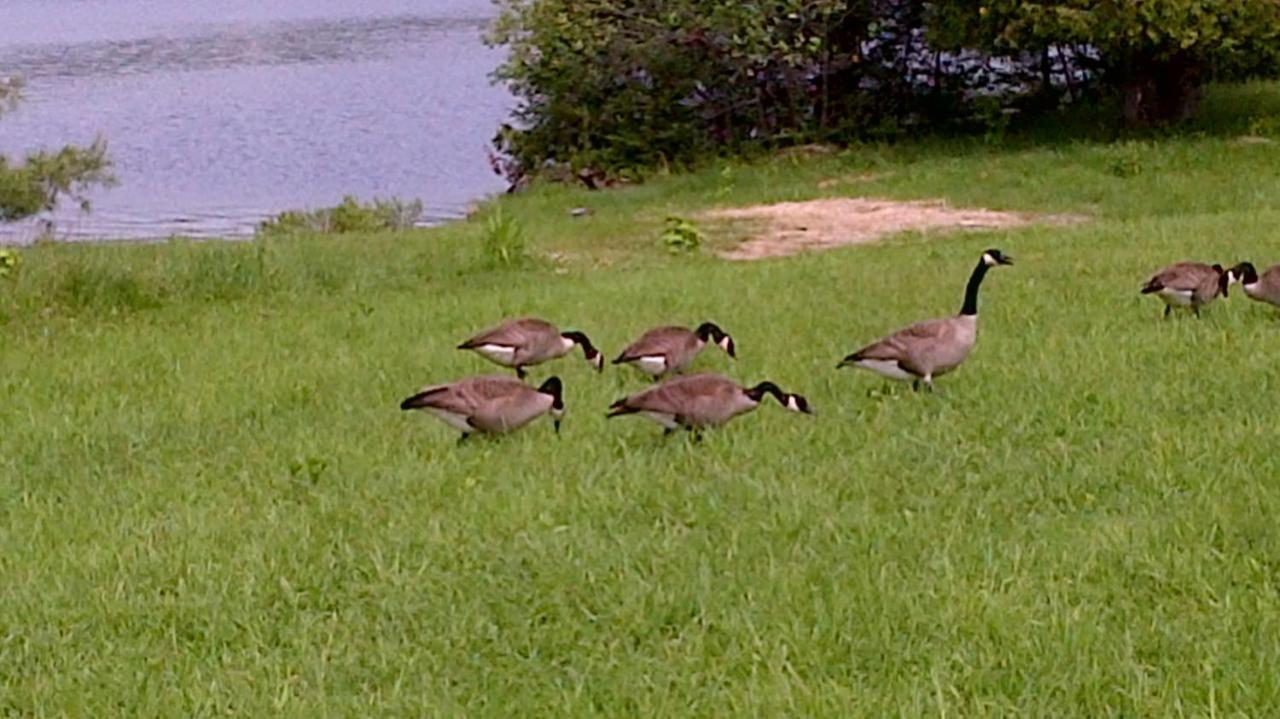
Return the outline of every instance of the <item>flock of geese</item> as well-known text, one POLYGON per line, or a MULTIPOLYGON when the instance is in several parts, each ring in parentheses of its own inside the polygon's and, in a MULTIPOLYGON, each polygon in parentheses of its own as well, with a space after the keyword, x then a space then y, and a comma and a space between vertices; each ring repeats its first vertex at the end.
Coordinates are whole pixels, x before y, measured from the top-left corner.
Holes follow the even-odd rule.
MULTIPOLYGON (((401 410, 424 410, 461 432, 460 443, 476 433, 499 434, 513 431, 549 413, 557 433, 565 410, 562 381, 554 375, 536 387, 526 383, 526 369, 562 357, 581 346, 585 360, 599 372, 604 368, 604 356, 583 332, 562 332, 552 323, 536 318, 510 319, 459 344, 458 349, 472 351, 496 364, 515 370, 516 376, 482 375, 424 388, 401 402, 401 410)), ((662 426, 666 435, 683 428, 698 437, 703 428, 718 426, 757 408, 768 394, 789 411, 813 415, 814 411, 804 396, 784 391, 768 380, 748 387, 720 374, 706 372, 687 375, 681 374, 708 345, 714 344, 733 358, 737 353, 731 335, 710 321, 695 328, 663 326, 649 330, 621 351, 612 364, 633 366, 656 381, 654 386, 614 401, 606 416, 640 415, 662 426)), ((836 367, 856 367, 933 391, 933 380, 955 369, 967 358, 976 343, 978 290, 992 267, 1014 264, 999 249, 983 252, 966 285, 962 307, 957 315, 916 322, 846 356, 836 367)), ((1230 268, 1183 261, 1155 273, 1141 290, 1142 294, 1157 294, 1165 303, 1165 318, 1176 306, 1196 313, 1238 281, 1249 298, 1280 306, 1280 264, 1259 273, 1249 261, 1230 268)))

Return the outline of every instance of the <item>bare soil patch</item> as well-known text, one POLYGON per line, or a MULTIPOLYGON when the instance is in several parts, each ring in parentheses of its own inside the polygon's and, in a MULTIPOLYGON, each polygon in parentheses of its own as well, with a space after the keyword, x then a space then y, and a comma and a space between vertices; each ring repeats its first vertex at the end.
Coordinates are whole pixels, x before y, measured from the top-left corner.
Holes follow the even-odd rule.
POLYGON ((995 211, 978 208, 954 208, 939 200, 917 201, 899 201, 869 198, 831 198, 715 210, 702 214, 703 218, 715 221, 743 222, 752 225, 753 233, 749 239, 721 253, 723 257, 734 260, 753 260, 790 255, 806 251, 820 251, 847 245, 869 243, 891 235, 909 231, 949 231, 980 230, 1019 227, 1035 224, 1069 224, 1083 221, 1083 217, 995 211))

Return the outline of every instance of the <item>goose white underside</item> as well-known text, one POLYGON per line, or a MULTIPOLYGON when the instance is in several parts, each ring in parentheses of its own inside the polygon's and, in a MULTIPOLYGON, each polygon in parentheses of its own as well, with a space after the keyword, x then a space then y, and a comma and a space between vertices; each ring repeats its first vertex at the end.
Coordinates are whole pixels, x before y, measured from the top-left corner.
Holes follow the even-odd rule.
POLYGON ((639 414, 652 421, 668 429, 677 429, 679 425, 674 416, 670 414, 650 411, 644 411, 639 414))
POLYGON ((514 358, 516 351, 514 347, 492 344, 486 344, 473 348, 476 352, 494 362, 504 366, 512 366, 514 363, 514 358))
POLYGON ((902 381, 910 381, 920 379, 915 375, 910 373, 902 369, 896 361, 890 360, 881 360, 866 359, 855 362, 855 365, 861 368, 866 369, 891 379, 902 381))
POLYGON ((1193 291, 1189 290, 1179 290, 1171 288, 1164 288, 1157 293, 1161 299, 1167 304, 1174 306, 1190 306, 1192 303, 1193 291))
POLYGON ((442 409, 429 407, 424 409, 430 414, 440 419, 456 429, 465 433, 471 433, 477 430, 468 423, 466 416, 457 413, 442 409))
POLYGON ((667 364, 665 356, 659 355, 654 356, 643 356, 635 360, 633 364, 638 367, 647 374, 654 376, 662 374, 667 371, 667 364))

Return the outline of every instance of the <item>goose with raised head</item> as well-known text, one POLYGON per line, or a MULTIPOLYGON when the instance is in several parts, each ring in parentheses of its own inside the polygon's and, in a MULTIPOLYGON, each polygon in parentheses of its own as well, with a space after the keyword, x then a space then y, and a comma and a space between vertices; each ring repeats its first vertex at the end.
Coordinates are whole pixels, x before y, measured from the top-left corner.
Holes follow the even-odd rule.
POLYGON ((548 413, 552 416, 555 430, 558 435, 565 408, 562 383, 558 377, 551 377, 536 389, 518 379, 500 375, 487 375, 467 378, 448 384, 428 386, 402 401, 399 407, 403 410, 423 410, 462 432, 461 443, 474 433, 501 434, 515 430, 548 413))
POLYGON ((719 374, 711 373, 700 373, 671 379, 651 388, 615 401, 610 407, 607 417, 638 414, 663 426, 667 435, 679 428, 693 431, 724 424, 738 416, 756 409, 766 395, 771 395, 787 410, 813 415, 814 411, 805 397, 784 392, 773 382, 765 381, 748 388, 719 374))
POLYGON ((989 269, 996 266, 1013 264, 1012 259, 996 248, 983 252, 967 283, 963 304, 958 315, 918 322, 895 332, 845 357, 836 367, 857 367, 869 370, 894 380, 911 381, 913 388, 919 389, 920 382, 933 391, 933 380, 955 369, 967 358, 976 343, 977 331, 977 304, 979 289, 989 269))
POLYGON ((1165 304, 1163 316, 1168 317, 1175 306, 1189 308, 1196 317, 1200 317, 1200 308, 1212 302, 1220 294, 1227 298, 1230 284, 1235 280, 1234 276, 1220 265, 1194 262, 1180 262, 1163 269, 1153 275, 1141 289, 1141 294, 1156 294, 1165 304))
POLYGON ((603 356, 584 333, 575 331, 562 332, 554 325, 544 320, 528 317, 509 320, 497 326, 484 331, 458 345, 458 349, 470 350, 501 366, 515 369, 517 376, 523 379, 526 375, 525 368, 543 363, 560 357, 571 351, 575 345, 581 346, 586 360, 598 371, 603 370, 603 356))
POLYGON ((660 379, 681 372, 697 357, 708 344, 713 342, 732 358, 736 358, 735 344, 732 338, 713 322, 704 322, 694 330, 679 326, 662 326, 647 331, 620 353, 612 364, 631 364, 655 379, 660 379))
POLYGON ((1240 282, 1244 293, 1251 299, 1280 307, 1280 264, 1274 265, 1259 273, 1253 264, 1249 262, 1242 262, 1233 267, 1231 271, 1233 278, 1240 282))

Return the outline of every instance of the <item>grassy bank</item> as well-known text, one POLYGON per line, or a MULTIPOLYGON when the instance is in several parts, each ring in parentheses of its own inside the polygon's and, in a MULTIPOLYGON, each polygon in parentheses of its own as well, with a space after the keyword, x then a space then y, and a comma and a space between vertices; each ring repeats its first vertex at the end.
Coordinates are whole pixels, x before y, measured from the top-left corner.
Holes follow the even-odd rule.
POLYGON ((27 249, 18 277, 0 283, 0 707, 14 715, 701 715, 1262 715, 1280 702, 1280 560, 1276 313, 1234 294, 1194 319, 1160 320, 1160 302, 1136 293, 1150 271, 1176 260, 1280 262, 1280 144, 1238 140, 1280 113, 1280 95, 1271 85, 1218 92, 1202 134, 1113 142, 1014 137, 1003 145, 946 141, 714 168, 605 194, 550 187, 503 202, 525 227, 537 258, 526 269, 492 270, 480 249, 483 218, 410 235, 27 249), (612 367, 596 376, 579 357, 558 361, 569 411, 561 439, 544 423, 510 437, 457 449, 451 429, 395 408, 418 385, 492 369, 452 345, 496 319, 527 312, 587 331, 609 354, 654 323, 715 320, 736 337, 739 360, 711 351, 697 365, 806 394, 820 415, 805 419, 770 405, 693 445, 640 421, 603 419, 609 401, 645 383, 612 367), (755 263, 668 256, 657 239, 664 217, 717 206, 839 195, 936 198, 993 208, 1088 215, 1086 224, 943 236, 909 235, 871 246, 755 263), (938 396, 882 393, 879 378, 832 368, 843 354, 909 321, 956 311, 970 266, 991 245, 1014 255, 1018 265, 992 273, 983 292, 980 347, 938 396))

